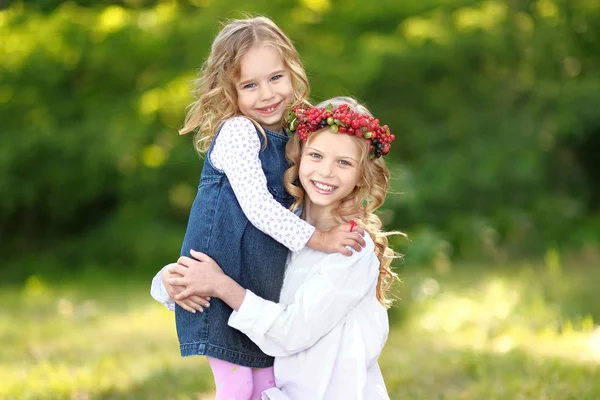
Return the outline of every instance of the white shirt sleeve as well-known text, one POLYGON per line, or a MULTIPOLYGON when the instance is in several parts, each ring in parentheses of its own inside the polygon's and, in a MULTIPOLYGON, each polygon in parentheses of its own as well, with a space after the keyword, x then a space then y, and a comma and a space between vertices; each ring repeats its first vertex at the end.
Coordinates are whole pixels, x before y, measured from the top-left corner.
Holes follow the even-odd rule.
POLYGON ((265 300, 248 290, 239 310, 232 313, 229 319, 229 325, 243 332, 267 354, 278 357, 291 355, 309 348, 338 324, 355 307, 377 280, 379 272, 379 262, 374 253, 374 245, 371 239, 366 235, 367 246, 360 252, 353 251, 353 255, 349 257, 338 254, 324 255, 318 266, 319 272, 310 278, 299 287, 291 304, 285 305, 265 300))
POLYGON ((266 177, 263 171, 259 155, 261 145, 254 125, 245 117, 236 117, 225 122, 216 139, 216 143, 210 155, 210 159, 214 166, 222 170, 227 177, 244 214, 255 227, 279 242, 292 251, 297 251, 304 247, 314 232, 315 228, 284 207, 274 199, 268 190, 266 177))
POLYGON ((170 311, 175 311, 175 304, 174 300, 170 298, 163 283, 162 277, 162 273, 164 269, 170 266, 172 264, 168 264, 161 269, 155 276, 152 281, 151 288, 151 296, 156 300, 167 307, 170 311))

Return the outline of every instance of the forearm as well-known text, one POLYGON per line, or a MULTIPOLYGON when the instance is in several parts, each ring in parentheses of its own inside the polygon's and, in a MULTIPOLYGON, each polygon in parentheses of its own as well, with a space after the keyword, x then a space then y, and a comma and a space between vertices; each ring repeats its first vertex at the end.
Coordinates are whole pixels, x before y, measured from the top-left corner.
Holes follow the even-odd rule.
POLYGON ((297 251, 304 247, 309 238, 314 233, 314 227, 304 221, 281 204, 275 200, 268 188, 266 179, 259 156, 261 149, 261 145, 254 126, 247 118, 236 118, 236 124, 226 123, 221 130, 211 155, 211 159, 226 175, 243 212, 253 226, 285 246, 292 251, 297 251))
POLYGON ((222 275, 222 277, 216 282, 215 289, 216 296, 222 300, 234 310, 239 310, 244 300, 246 293, 246 289, 244 288, 235 281, 226 275, 222 275))
POLYGON ((323 238, 324 240, 323 232, 322 232, 317 229, 316 228, 313 234, 312 234, 306 244, 306 246, 312 249, 317 250, 322 250, 324 249, 323 238))

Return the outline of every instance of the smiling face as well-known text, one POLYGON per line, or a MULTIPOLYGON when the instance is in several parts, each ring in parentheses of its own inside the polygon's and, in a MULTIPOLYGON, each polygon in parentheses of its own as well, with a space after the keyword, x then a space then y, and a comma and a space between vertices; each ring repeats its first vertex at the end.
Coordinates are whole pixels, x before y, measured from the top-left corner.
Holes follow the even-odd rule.
POLYGON ((293 98, 293 91, 290 74, 278 52, 273 47, 266 45, 260 45, 252 48, 240 59, 240 75, 236 83, 236 90, 238 98, 238 106, 241 113, 253 119, 263 127, 281 133, 284 115, 293 98))
POLYGON ((326 208, 330 211, 338 207, 343 199, 353 192, 356 186, 360 183, 362 176, 362 165, 361 160, 363 156, 361 146, 360 139, 344 134, 334 134, 328 128, 311 135, 309 142, 305 145, 300 159, 299 178, 306 195, 305 200, 306 205, 312 207, 326 208))

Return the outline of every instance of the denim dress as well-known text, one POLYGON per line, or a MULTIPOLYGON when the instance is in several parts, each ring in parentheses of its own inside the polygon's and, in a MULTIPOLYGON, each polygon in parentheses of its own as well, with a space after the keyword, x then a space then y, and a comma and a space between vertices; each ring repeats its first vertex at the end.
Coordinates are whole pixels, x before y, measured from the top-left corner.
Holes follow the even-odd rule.
MULTIPOLYGON (((277 302, 283 281, 288 251, 286 247, 253 226, 244 214, 224 173, 212 165, 209 157, 215 142, 215 136, 205 158, 197 195, 192 206, 180 255, 190 256, 191 248, 205 253, 215 260, 227 275, 262 298, 277 302)), ((202 313, 191 313, 176 305, 176 327, 182 356, 204 355, 255 369, 273 366, 273 358, 263 353, 246 335, 227 325, 232 309, 221 300, 212 298, 210 307, 202 313)), ((267 140, 266 148, 258 154, 267 180, 268 190, 278 202, 288 209, 294 199, 284 189, 283 175, 288 166, 285 157, 285 146, 288 140, 288 136, 265 129, 267 140)), ((264 138, 257 129, 262 149, 264 145, 264 138)))

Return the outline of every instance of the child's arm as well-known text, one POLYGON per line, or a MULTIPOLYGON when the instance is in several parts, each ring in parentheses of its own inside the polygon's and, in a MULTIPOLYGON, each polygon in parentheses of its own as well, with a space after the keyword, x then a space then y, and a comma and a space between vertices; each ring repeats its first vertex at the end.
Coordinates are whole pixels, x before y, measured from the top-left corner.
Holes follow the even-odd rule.
POLYGON ((349 246, 358 251, 364 246, 364 239, 360 236, 364 233, 361 228, 350 233, 350 225, 346 224, 327 232, 320 232, 284 207, 274 199, 267 189, 267 181, 259 157, 261 146, 255 127, 249 119, 242 117, 236 117, 226 122, 221 129, 210 157, 214 165, 225 173, 229 181, 242 210, 250 222, 257 228, 266 234, 272 237, 292 251, 297 251, 306 246, 329 253, 339 252, 348 255, 353 254, 345 246, 349 246))
POLYGON ((260 347, 263 352, 272 356, 286 356, 302 351, 311 346, 338 324, 358 303, 377 280, 379 272, 377 259, 374 254, 374 244, 369 237, 365 250, 346 258, 336 254, 328 255, 326 260, 321 260, 318 273, 299 287, 295 294, 293 303, 285 305, 268 301, 245 289, 223 273, 218 265, 209 257, 203 253, 191 252, 198 261, 183 256, 178 260, 179 266, 174 267, 174 271, 181 273, 185 277, 170 279, 170 284, 186 286, 186 290, 176 297, 198 294, 220 298, 234 310, 229 320, 229 325, 245 334, 260 347))

